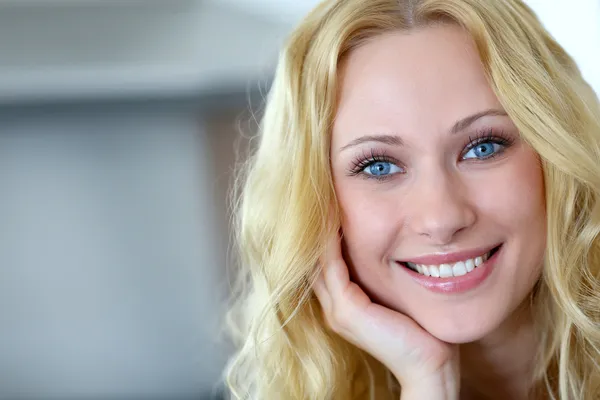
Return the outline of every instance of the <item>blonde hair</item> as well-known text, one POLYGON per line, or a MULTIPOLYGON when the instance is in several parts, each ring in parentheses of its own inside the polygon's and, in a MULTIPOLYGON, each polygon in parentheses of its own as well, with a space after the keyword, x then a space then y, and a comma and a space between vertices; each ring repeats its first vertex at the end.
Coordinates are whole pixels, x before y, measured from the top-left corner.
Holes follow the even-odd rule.
POLYGON ((330 128, 335 115, 339 65, 345 54, 369 39, 386 32, 413 29, 435 23, 455 23, 470 32, 494 92, 526 141, 539 153, 543 166, 546 189, 547 229, 545 267, 532 301, 539 334, 539 348, 534 381, 545 397, 592 400, 600 393, 600 184, 600 107, 596 96, 573 61, 546 31, 530 8, 519 0, 328 0, 312 11, 292 34, 281 55, 261 125, 258 147, 243 167, 234 228, 240 252, 240 287, 229 315, 230 333, 238 347, 226 371, 228 387, 235 398, 303 400, 398 398, 382 365, 325 328, 311 285, 319 271, 318 262, 327 236, 338 228, 329 224, 331 205, 336 203, 329 163, 330 128))

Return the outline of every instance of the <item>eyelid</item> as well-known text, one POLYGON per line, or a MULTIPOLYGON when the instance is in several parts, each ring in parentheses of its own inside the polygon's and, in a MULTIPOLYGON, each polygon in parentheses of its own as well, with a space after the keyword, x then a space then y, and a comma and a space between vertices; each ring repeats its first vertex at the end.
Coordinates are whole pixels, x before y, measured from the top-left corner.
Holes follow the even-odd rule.
POLYGON ((515 139, 506 133, 502 130, 497 130, 494 128, 485 128, 478 131, 474 137, 469 136, 468 140, 463 146, 463 150, 460 157, 463 158, 465 154, 479 144, 484 143, 490 142, 502 145, 506 148, 513 144, 515 139))
MULTIPOLYGON (((354 158, 348 171, 349 176, 363 175, 363 178, 368 179, 385 180, 406 172, 406 167, 397 159, 388 155, 385 150, 381 149, 372 148, 367 151, 365 150, 354 158), (376 162, 384 162, 394 164, 404 172, 380 176, 373 175, 369 175, 362 173, 364 169, 376 162)), ((471 150, 477 145, 482 143, 491 142, 502 145, 506 148, 513 144, 516 139, 500 129, 487 127, 477 131, 474 136, 469 136, 467 142, 462 146, 463 150, 460 155, 461 159, 471 150)), ((479 159, 482 161, 486 159, 479 159)), ((475 161, 478 159, 472 159, 475 161)))
POLYGON ((348 171, 348 175, 351 176, 364 175, 363 177, 367 179, 371 179, 384 180, 398 174, 397 173, 381 176, 369 175, 363 173, 364 169, 373 164, 379 162, 383 162, 396 165, 399 169, 405 170, 405 168, 400 161, 395 158, 390 156, 383 150, 371 148, 369 152, 364 151, 361 155, 356 156, 352 162, 352 166, 348 171))

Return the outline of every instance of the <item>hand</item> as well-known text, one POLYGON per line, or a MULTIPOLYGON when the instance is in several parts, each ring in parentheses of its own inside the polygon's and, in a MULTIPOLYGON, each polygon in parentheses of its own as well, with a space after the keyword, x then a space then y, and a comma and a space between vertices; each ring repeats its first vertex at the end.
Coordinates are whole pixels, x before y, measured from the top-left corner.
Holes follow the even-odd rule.
POLYGON ((458 346, 448 344, 437 339, 423 329, 412 319, 400 313, 372 302, 365 292, 355 283, 350 280, 349 272, 341 253, 340 237, 337 235, 330 239, 322 263, 322 272, 315 284, 314 289, 323 310, 325 319, 331 329, 347 340, 370 354, 384 364, 395 375, 402 387, 402 398, 453 399, 458 398, 459 384, 458 346))

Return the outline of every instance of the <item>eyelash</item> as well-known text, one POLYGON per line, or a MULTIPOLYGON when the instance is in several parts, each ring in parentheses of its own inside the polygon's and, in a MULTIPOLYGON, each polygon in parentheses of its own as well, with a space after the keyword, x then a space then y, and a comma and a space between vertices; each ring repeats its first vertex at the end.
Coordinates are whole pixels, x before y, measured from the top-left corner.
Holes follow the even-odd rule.
POLYGON ((462 147, 466 149, 461 154, 461 158, 472 149, 478 145, 484 143, 490 142, 496 144, 502 145, 504 148, 501 152, 493 154, 485 158, 480 159, 477 161, 481 161, 493 158, 502 153, 505 149, 509 147, 514 143, 514 139, 503 131, 496 131, 490 128, 478 131, 474 137, 469 136, 468 141, 462 147))
POLYGON ((370 149, 370 154, 363 153, 361 156, 357 156, 352 162, 352 166, 349 171, 349 176, 363 175, 367 179, 374 179, 382 181, 390 177, 388 176, 379 176, 363 174, 362 171, 369 166, 375 163, 380 162, 385 162, 395 164, 399 164, 398 160, 394 158, 387 155, 384 151, 379 151, 374 149, 370 149))
MULTIPOLYGON (((402 169, 404 168, 398 160, 389 156, 382 150, 371 149, 369 154, 364 153, 356 157, 352 162, 352 166, 348 172, 350 176, 362 175, 366 179, 375 179, 381 181, 388 179, 394 175, 384 175, 380 176, 363 174, 364 169, 373 164, 379 162, 384 162, 394 164, 402 169)), ((509 147, 514 143, 514 139, 502 131, 497 131, 490 128, 478 131, 473 137, 469 136, 468 140, 463 146, 464 150, 461 153, 461 158, 478 145, 484 143, 491 143, 498 144, 503 146, 503 150, 481 159, 473 160, 474 161, 482 161, 491 159, 502 153, 505 149, 509 147)))

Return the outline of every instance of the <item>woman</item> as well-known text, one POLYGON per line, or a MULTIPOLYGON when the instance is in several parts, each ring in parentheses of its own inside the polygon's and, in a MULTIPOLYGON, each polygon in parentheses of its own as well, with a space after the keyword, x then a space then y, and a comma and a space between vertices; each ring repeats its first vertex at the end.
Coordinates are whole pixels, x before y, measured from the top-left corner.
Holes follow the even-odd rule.
POLYGON ((243 286, 230 315, 231 331, 240 347, 228 367, 228 382, 234 398, 273 399, 528 399, 532 398, 597 399, 600 388, 600 105, 571 58, 548 34, 530 9, 519 0, 333 0, 322 3, 296 29, 282 54, 261 127, 260 143, 247 167, 237 215, 243 286))

